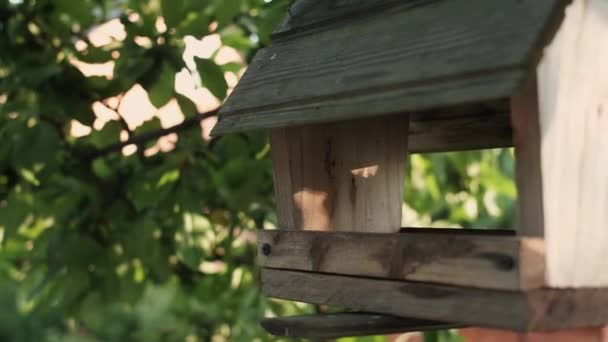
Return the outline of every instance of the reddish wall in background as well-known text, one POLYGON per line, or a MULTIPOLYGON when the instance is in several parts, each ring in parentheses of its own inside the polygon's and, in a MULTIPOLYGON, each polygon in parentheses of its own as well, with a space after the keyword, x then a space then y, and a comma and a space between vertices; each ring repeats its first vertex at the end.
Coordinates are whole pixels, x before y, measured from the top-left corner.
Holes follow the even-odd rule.
MULTIPOLYGON (((515 332, 500 330, 477 328, 473 328, 461 329, 460 331, 466 342, 608 342, 608 327, 600 328, 580 329, 554 333, 538 333, 520 334, 515 332)), ((388 338, 392 342, 421 342, 424 340, 419 336, 412 336, 408 338, 403 336, 395 335, 388 338)))

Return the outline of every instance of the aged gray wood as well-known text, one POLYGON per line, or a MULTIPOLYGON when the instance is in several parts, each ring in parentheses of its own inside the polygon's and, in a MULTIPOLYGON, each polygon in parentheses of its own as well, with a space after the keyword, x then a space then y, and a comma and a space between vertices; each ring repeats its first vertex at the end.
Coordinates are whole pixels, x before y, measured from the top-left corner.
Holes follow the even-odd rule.
POLYGON ((431 330, 461 328, 461 325, 426 320, 403 318, 394 316, 371 313, 355 312, 340 313, 271 318, 262 320, 261 324, 267 332, 276 336, 298 338, 321 339, 330 339, 342 337, 364 336, 381 335, 431 330))
POLYGON ((363 278, 271 269, 262 269, 262 290, 265 295, 272 297, 318 304, 324 304, 358 310, 375 312, 400 316, 442 321, 522 331, 547 331, 600 326, 608 322, 608 289, 587 289, 567 290, 541 289, 525 292, 481 289, 363 278))
POLYGON ((458 229, 453 229, 454 233, 432 229, 413 229, 404 229, 405 233, 388 234, 343 232, 320 232, 277 230, 260 231, 258 235, 259 253, 259 262, 262 267, 390 279, 428 282, 484 288, 512 290, 538 288, 544 285, 544 254, 543 241, 539 239, 524 239, 512 236, 500 236, 484 235, 482 231, 467 230, 468 234, 464 234, 458 229))
POLYGON ((507 0, 496 2, 481 0, 453 0, 449 1, 432 1, 413 8, 404 1, 379 12, 349 20, 343 24, 335 24, 294 34, 259 52, 232 95, 223 106, 220 121, 214 130, 214 134, 258 128, 278 127, 309 123, 326 122, 392 113, 408 112, 508 98, 523 80, 532 60, 533 50, 544 35, 544 30, 562 8, 562 0, 507 0))
POLYGON ((427 112, 410 115, 409 141, 408 145, 410 153, 420 153, 454 151, 506 147, 512 146, 512 131, 508 111, 492 111, 493 109, 481 111, 472 111, 466 114, 459 114, 454 110, 450 110, 450 116, 440 112, 436 113, 427 112))

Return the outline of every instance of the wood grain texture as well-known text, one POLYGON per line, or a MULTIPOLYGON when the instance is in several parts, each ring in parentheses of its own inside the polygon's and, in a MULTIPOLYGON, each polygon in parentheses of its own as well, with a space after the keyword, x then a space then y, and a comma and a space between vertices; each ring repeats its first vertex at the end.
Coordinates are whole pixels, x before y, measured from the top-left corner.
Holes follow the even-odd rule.
POLYGON ((458 322, 463 324, 523 331, 549 331, 600 326, 608 322, 608 289, 555 290, 551 289, 541 289, 524 292, 480 289, 364 278, 270 269, 262 269, 262 292, 271 297, 335 306, 407 317, 413 317, 432 320, 458 322))
POLYGON ((468 234, 443 232, 434 233, 432 229, 404 229, 405 233, 387 234, 363 233, 336 233, 276 230, 261 231, 258 235, 258 243, 260 247, 259 262, 262 267, 399 280, 404 280, 495 289, 514 290, 537 288, 544 286, 544 257, 542 239, 523 239, 515 237, 485 235, 481 232, 468 234), (407 233, 408 230, 424 232, 407 233))
POLYGON ((541 160, 541 141, 539 109, 536 78, 532 77, 511 99, 511 115, 513 130, 513 141, 515 148, 516 172, 516 181, 518 193, 517 202, 517 228, 520 236, 527 236, 544 237, 543 198, 541 160))
MULTIPOLYGON (((308 0, 297 0, 293 2, 288 14, 278 26, 273 33, 272 38, 275 41, 284 38, 288 39, 290 34, 301 32, 307 30, 318 28, 319 26, 330 25, 337 23, 341 25, 346 25, 348 21, 358 17, 371 15, 369 13, 379 12, 386 9, 391 6, 397 5, 402 0, 330 0, 326 1, 308 0)), ((411 8, 424 5, 436 0, 409 0, 407 6, 411 8)))
POLYGON ((383 10, 352 18, 344 22, 292 34, 259 52, 231 96, 222 107, 220 121, 214 130, 215 134, 258 128, 267 128, 332 121, 396 113, 400 113, 508 98, 524 79, 531 62, 532 50, 541 39, 545 28, 562 4, 563 0, 506 0, 496 3, 483 0, 453 0, 449 1, 415 1, 421 5, 412 7, 412 2, 399 1, 383 10), (465 11, 467 15, 454 15, 465 11))
POLYGON ((269 131, 274 170, 275 188, 279 226, 288 229, 321 230, 367 230, 379 232, 395 232, 400 228, 401 219, 402 193, 407 152, 407 136, 402 133, 408 131, 408 115, 398 115, 345 122, 276 129, 269 131))
POLYGON ((460 328, 462 325, 426 320, 403 318, 394 316, 370 313, 352 312, 341 313, 309 315, 264 319, 261 324, 267 332, 276 336, 296 338, 321 339, 330 339, 343 337, 382 335, 431 330, 460 328))
POLYGON ((608 104, 608 2, 604 0, 575 0, 567 10, 565 18, 553 41, 546 49, 537 73, 539 92, 543 199, 548 281, 552 287, 593 287, 608 286, 608 209, 608 104))
POLYGON ((459 114, 453 107, 447 115, 439 110, 435 113, 417 113, 410 115, 409 146, 410 153, 422 153, 456 151, 508 147, 513 146, 512 131, 508 110, 473 110, 469 113, 459 114))

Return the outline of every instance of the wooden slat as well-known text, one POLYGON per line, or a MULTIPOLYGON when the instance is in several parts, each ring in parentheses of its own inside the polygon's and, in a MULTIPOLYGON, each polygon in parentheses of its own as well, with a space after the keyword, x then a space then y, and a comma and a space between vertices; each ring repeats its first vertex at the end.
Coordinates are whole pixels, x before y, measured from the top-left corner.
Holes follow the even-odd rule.
POLYGON ((575 0, 568 9, 562 25, 550 46, 545 50, 544 57, 538 69, 538 83, 539 87, 542 183, 548 280, 549 284, 556 287, 608 287, 608 180, 608 43, 608 2, 604 0, 575 0))
POLYGON ((312 230, 354 230, 370 228, 378 232, 395 232, 399 228, 401 221, 403 183, 407 153, 407 133, 409 120, 407 115, 394 115, 340 123, 322 124, 275 129, 270 131, 271 152, 273 161, 276 199, 279 224, 282 228, 312 230))
POLYGON ((412 319, 372 313, 352 312, 342 313, 307 315, 265 319, 260 323, 270 334, 283 337, 317 339, 330 339, 342 337, 365 336, 393 334, 419 331, 460 328, 462 325, 418 319, 412 319))
POLYGON ((406 233, 386 234, 364 233, 335 233, 275 230, 261 231, 258 236, 259 248, 259 262, 262 267, 327 273, 388 279, 416 281, 496 289, 512 290, 538 288, 544 285, 544 257, 542 239, 523 239, 511 236, 498 236, 486 235, 468 230, 468 235, 461 232, 450 233, 445 230, 433 232, 434 229, 405 229, 406 233))
POLYGON ((335 25, 292 35, 259 52, 231 96, 222 107, 220 121, 214 130, 215 134, 256 128, 266 128, 334 121, 395 113, 400 113, 508 98, 524 79, 531 60, 531 52, 541 39, 545 28, 561 7, 563 0, 506 0, 498 2, 489 2, 485 0, 426 1, 424 6, 413 7, 402 1, 383 12, 350 20, 342 25, 335 25), (466 11, 467 15, 454 15, 466 11))
POLYGON ((458 322, 465 324, 523 331, 548 331, 586 327, 600 326, 608 322, 608 289, 555 290, 549 289, 540 289, 527 292, 480 289, 353 277, 271 269, 262 269, 262 292, 271 297, 318 304, 323 304, 359 310, 432 320, 458 322))
POLYGON ((432 113, 412 113, 409 134, 409 145, 410 153, 421 153, 455 151, 508 147, 512 146, 512 130, 508 110, 491 111, 493 110, 478 111, 472 110, 470 114, 459 115, 455 109, 450 109, 451 115, 440 114, 436 116, 432 113))
MULTIPOLYGON (((375 93, 349 94, 325 98, 315 98, 310 101, 285 103, 278 106, 271 105, 263 108, 250 108, 237 112, 228 112, 228 108, 224 106, 226 112, 221 113, 219 121, 212 131, 213 135, 264 128, 284 127, 373 117, 385 113, 400 113, 414 111, 425 113, 430 109, 442 109, 446 116, 453 115, 452 106, 467 102, 487 103, 491 104, 504 97, 508 97, 512 92, 526 77, 526 71, 515 69, 509 69, 496 72, 489 72, 466 78, 447 79, 433 84, 416 84, 406 87, 388 88, 381 92, 375 93)), ((496 112, 488 112, 484 121, 491 120, 496 112)))

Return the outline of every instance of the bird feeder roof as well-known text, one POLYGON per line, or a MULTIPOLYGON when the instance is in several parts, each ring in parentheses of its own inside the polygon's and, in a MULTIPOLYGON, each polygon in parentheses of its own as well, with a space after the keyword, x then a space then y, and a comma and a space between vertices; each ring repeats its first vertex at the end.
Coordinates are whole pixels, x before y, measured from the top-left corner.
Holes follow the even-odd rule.
POLYGON ((562 19, 567 0, 503 0, 499 1, 477 0, 296 0, 286 17, 273 35, 273 44, 257 53, 243 77, 220 111, 220 119, 212 134, 346 120, 397 113, 422 112, 433 109, 443 109, 449 114, 451 107, 467 104, 474 104, 509 98, 523 82, 531 69, 535 67, 543 48, 549 41, 562 19))

